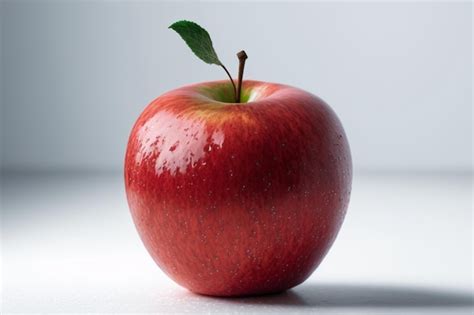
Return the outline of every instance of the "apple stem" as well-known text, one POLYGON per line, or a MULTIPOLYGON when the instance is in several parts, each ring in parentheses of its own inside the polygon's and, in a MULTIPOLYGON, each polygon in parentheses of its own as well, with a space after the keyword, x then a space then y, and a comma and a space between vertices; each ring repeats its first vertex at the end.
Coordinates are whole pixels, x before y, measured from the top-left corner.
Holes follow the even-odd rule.
POLYGON ((240 103, 241 99, 241 92, 243 76, 245 64, 245 62, 248 57, 244 50, 241 51, 236 54, 239 60, 239 67, 238 80, 238 84, 236 96, 236 103, 240 103))
POLYGON ((221 65, 223 69, 224 69, 228 76, 232 84, 233 88, 235 101, 237 102, 237 92, 235 84, 233 79, 232 78, 232 77, 226 67, 222 64, 221 65))

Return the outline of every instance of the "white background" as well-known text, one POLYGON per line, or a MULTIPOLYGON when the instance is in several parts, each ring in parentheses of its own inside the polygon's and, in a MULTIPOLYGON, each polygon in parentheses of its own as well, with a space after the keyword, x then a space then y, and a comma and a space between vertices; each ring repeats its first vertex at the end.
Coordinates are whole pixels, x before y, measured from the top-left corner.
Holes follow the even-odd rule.
POLYGON ((1 48, 1 110, 0 115, 1 165, 0 188, 1 250, 1 313, 82 313, 86 312, 179 313, 391 314, 472 314, 472 228, 473 224, 472 207, 472 4, 468 2, 346 2, 260 3, 89 1, 4 1, 0 3, 1 48), (351 201, 343 227, 331 251, 316 272, 303 284, 281 295, 231 300, 196 296, 179 287, 160 271, 146 252, 134 228, 126 203, 122 174, 122 166, 129 129, 145 106, 162 92, 195 82, 226 79, 222 69, 199 62, 174 31, 166 29, 173 22, 182 18, 194 20, 209 30, 220 58, 235 75, 237 66, 236 52, 244 48, 248 54, 246 78, 290 84, 319 95, 331 105, 341 119, 350 142, 355 170, 351 201))
POLYGON ((342 121, 350 141, 356 170, 436 170, 463 171, 472 169, 472 55, 471 2, 329 3, 224 3, 79 1, 75 2, 7 1, 1 7, 2 35, 2 101, 3 167, 10 170, 41 169, 95 169, 121 170, 129 130, 137 116, 150 101, 164 92, 189 83, 227 78, 220 67, 205 64, 194 56, 177 34, 166 28, 178 19, 192 19, 209 30, 220 58, 235 75, 237 70, 236 52, 244 48, 249 56, 245 74, 247 78, 290 84, 319 95, 332 106, 342 121))

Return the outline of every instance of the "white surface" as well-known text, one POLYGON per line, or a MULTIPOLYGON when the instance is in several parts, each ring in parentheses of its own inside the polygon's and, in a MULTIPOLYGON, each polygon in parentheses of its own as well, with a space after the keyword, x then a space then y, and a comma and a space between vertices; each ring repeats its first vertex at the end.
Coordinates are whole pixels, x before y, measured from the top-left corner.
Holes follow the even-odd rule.
POLYGON ((0 126, 4 134, 3 157, 5 167, 12 169, 67 169, 71 168, 118 169, 122 167, 123 153, 131 126, 146 105, 162 93, 185 84, 227 78, 220 67, 205 64, 194 56, 177 34, 166 28, 174 21, 185 18, 197 21, 209 30, 220 58, 235 76, 237 68, 236 52, 244 48, 249 56, 245 72, 246 78, 290 84, 319 95, 333 107, 343 123, 351 144, 355 167, 365 170, 395 169, 464 170, 472 168, 472 13, 470 1, 328 2, 254 3, 243 1, 229 3, 177 1, 1 1, 3 101, 0 126))
POLYGON ((3 181, 2 228, 2 289, 3 313, 21 312, 50 313, 114 312, 153 313, 235 313, 258 314, 267 312, 329 314, 472 314, 472 280, 472 177, 467 175, 376 175, 356 177, 353 186, 353 196, 345 223, 332 249, 318 270, 303 284, 283 294, 258 298, 232 299, 211 298, 191 294, 168 279, 155 265, 140 242, 129 215, 124 195, 122 178, 118 175, 91 176, 83 174, 74 176, 68 175, 4 176, 3 181))

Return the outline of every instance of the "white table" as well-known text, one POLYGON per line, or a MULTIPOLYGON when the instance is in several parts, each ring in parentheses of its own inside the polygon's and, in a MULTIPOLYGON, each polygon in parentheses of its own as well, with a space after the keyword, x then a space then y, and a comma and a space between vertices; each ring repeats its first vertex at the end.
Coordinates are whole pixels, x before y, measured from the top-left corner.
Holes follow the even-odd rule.
POLYGON ((256 298, 234 299, 211 298, 191 294, 167 278, 155 265, 140 242, 130 217, 125 198, 121 174, 66 174, 4 175, 2 189, 2 313, 22 312, 48 313, 119 312, 142 313, 238 313, 255 314, 279 312, 283 313, 344 314, 472 314, 472 175, 426 174, 417 175, 377 174, 355 175, 352 198, 346 220, 335 244, 318 270, 303 284, 283 294, 256 298))

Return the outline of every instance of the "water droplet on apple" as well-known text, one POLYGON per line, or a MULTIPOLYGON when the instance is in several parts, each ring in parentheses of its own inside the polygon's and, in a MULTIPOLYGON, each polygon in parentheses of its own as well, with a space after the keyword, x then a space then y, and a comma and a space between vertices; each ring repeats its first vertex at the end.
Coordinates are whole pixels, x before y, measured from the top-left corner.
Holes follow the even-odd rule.
POLYGON ((178 145, 179 145, 179 141, 177 142, 170 147, 169 150, 171 152, 175 151, 178 145))
POLYGON ((275 216, 277 212, 277 210, 275 206, 272 206, 270 210, 273 217, 274 216, 275 216))

